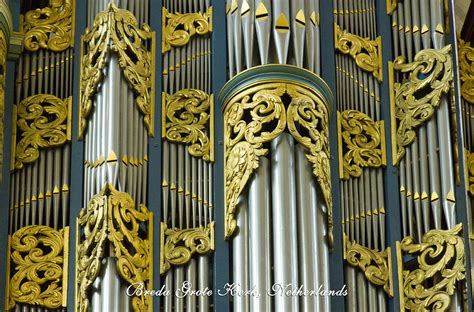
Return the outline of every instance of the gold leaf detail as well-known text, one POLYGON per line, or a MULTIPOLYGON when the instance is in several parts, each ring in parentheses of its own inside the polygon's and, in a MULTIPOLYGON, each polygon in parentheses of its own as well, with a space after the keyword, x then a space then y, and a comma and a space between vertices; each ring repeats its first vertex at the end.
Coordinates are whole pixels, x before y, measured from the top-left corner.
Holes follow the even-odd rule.
POLYGON ((459 67, 461 83, 461 94, 464 100, 474 105, 474 48, 470 46, 470 43, 458 38, 459 48, 459 67))

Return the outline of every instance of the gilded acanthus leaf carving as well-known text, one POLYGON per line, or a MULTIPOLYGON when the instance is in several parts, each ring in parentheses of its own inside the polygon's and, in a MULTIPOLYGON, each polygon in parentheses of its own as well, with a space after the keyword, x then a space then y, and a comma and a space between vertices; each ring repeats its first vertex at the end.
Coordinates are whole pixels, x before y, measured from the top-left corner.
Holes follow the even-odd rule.
POLYGON ((212 32, 212 7, 209 7, 208 11, 204 13, 188 13, 184 14, 180 13, 171 13, 165 8, 163 8, 162 27, 162 52, 163 54, 171 50, 172 47, 180 47, 186 45, 193 35, 205 35, 212 32))
POLYGON ((341 29, 339 25, 335 24, 334 35, 335 33, 335 49, 341 53, 350 55, 361 69, 371 73, 380 83, 383 77, 382 60, 382 40, 380 36, 373 40, 369 38, 363 38, 341 29))
POLYGON ((53 95, 41 94, 28 97, 17 105, 16 112, 16 136, 14 144, 14 169, 21 169, 24 164, 33 162, 38 159, 40 149, 45 148, 61 146, 70 140, 71 124, 72 97, 62 100, 53 95))
POLYGON ((398 163, 405 154, 405 147, 411 144, 416 138, 416 129, 434 116, 435 110, 439 107, 442 96, 446 94, 450 91, 453 79, 451 52, 451 44, 438 50, 434 49, 426 49, 419 52, 415 55, 414 62, 407 64, 404 56, 397 57, 393 64, 393 70, 390 71, 391 80, 393 80, 394 70, 399 72, 408 74, 408 80, 402 83, 390 81, 393 88, 391 96, 392 100, 392 139, 397 145, 393 152, 394 154, 394 163, 398 163))
POLYGON ((349 177, 360 177, 362 173, 362 168, 367 167, 377 168, 386 165, 385 143, 383 121, 375 121, 365 114, 359 111, 353 110, 346 110, 338 115, 339 138, 339 142, 342 153, 340 156, 340 177, 344 179, 349 179, 349 177))
POLYGON ((160 273, 164 274, 170 269, 172 265, 183 265, 189 262, 191 258, 194 254, 204 255, 214 250, 214 222, 210 222, 206 227, 202 226, 197 228, 183 229, 171 229, 167 227, 165 223, 161 223, 161 244, 160 267, 160 273))
POLYGON ((403 268, 398 269, 403 271, 399 274, 400 282, 400 300, 403 307, 411 311, 447 311, 450 306, 451 299, 456 287, 456 283, 464 279, 466 269, 465 258, 464 241, 462 237, 462 224, 458 224, 453 228, 449 230, 432 230, 423 235, 422 242, 417 244, 411 236, 406 237, 399 243, 397 243, 399 262, 402 263, 402 252, 417 256, 417 268, 411 270, 403 268))
POLYGON ((178 91, 171 96, 163 92, 162 110, 163 121, 162 137, 171 142, 181 143, 189 145, 188 150, 190 154, 195 157, 201 157, 206 161, 214 161, 213 140, 213 97, 200 90, 194 89, 187 89, 178 91))
POLYGON ((44 307, 54 309, 62 307, 66 307, 66 294, 64 293, 67 283, 67 272, 66 270, 68 258, 68 246, 69 228, 65 228, 58 231, 47 226, 26 226, 15 232, 11 238, 11 248, 10 263, 13 275, 9 282, 9 299, 13 303, 26 304, 44 307))
POLYGON ((74 40, 74 10, 75 0, 50 0, 46 7, 28 11, 24 16, 23 27, 22 31, 25 33, 24 44, 25 49, 34 52, 41 48, 50 50, 56 52, 64 51, 68 48, 73 46, 74 40))
POLYGON ((153 114, 153 106, 154 72, 155 68, 154 64, 155 34, 147 24, 143 24, 141 30, 134 15, 129 11, 117 8, 115 4, 110 3, 107 9, 97 14, 94 20, 92 29, 88 29, 82 39, 82 45, 80 89, 80 105, 79 138, 84 137, 88 118, 92 110, 93 97, 98 91, 100 84, 104 77, 104 70, 109 52, 115 52, 118 56, 118 63, 126 80, 137 96, 135 101, 139 109, 144 114, 144 122, 150 136, 154 135, 153 114))
POLYGON ((461 83, 461 94, 464 100, 474 105, 474 48, 470 46, 470 42, 467 42, 461 39, 458 39, 459 46, 458 50, 459 62, 459 68, 461 83))

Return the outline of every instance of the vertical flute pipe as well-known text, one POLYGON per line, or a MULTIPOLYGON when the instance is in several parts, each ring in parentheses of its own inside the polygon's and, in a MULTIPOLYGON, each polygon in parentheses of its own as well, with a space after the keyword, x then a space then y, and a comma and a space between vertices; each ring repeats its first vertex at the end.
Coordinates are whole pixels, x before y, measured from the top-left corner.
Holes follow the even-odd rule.
MULTIPOLYGON (((237 208, 238 213, 236 218, 238 229, 238 233, 233 239, 232 243, 233 253, 232 265, 233 271, 233 283, 240 286, 241 290, 249 289, 249 267, 248 244, 248 207, 247 196, 241 195, 238 200, 236 209, 237 208)), ((245 312, 250 311, 249 306, 249 296, 235 296, 233 299, 233 305, 234 311, 238 311, 245 312)))
MULTIPOLYGON (((297 240, 296 223, 296 195, 294 170, 295 168, 294 151, 294 143, 293 138, 288 134, 284 133, 272 141, 271 147, 272 191, 274 254, 274 279, 275 285, 286 285, 290 283, 298 286, 297 240)), ((283 311, 298 310, 298 297, 288 297, 281 294, 282 289, 273 289, 282 295, 275 296, 275 311, 283 311)))

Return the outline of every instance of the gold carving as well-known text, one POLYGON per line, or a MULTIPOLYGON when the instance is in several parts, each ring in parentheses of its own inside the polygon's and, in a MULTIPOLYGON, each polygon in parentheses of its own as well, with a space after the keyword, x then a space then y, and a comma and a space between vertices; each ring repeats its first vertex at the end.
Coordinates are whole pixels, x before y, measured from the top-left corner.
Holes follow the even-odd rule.
POLYGON ((371 73, 380 83, 383 79, 382 58, 382 40, 380 36, 374 40, 370 40, 370 38, 363 38, 345 31, 341 29, 339 25, 335 24, 335 49, 344 54, 349 54, 360 68, 371 73))
POLYGON ((110 3, 107 9, 97 14, 92 29, 88 29, 82 39, 82 46, 80 88, 80 105, 79 138, 83 138, 87 124, 87 120, 91 112, 93 96, 98 92, 99 85, 104 77, 103 71, 107 63, 108 52, 114 52, 118 54, 118 63, 129 85, 137 95, 136 104, 144 115, 144 122, 150 136, 154 134, 153 114, 154 98, 154 82, 155 34, 147 24, 143 24, 142 29, 138 28, 138 22, 132 13, 126 10, 117 8, 114 3, 110 3))
POLYGON ((388 15, 392 15, 392 13, 396 10, 398 3, 399 0, 386 0, 386 7, 387 13, 388 15))
MULTIPOLYGON (((78 237, 76 278, 76 311, 84 312, 88 310, 89 303, 88 294, 89 288, 100 273, 101 263, 107 244, 112 244, 117 263, 117 274, 135 288, 142 284, 144 289, 152 289, 152 214, 141 204, 139 209, 135 209, 133 200, 127 193, 116 191, 112 184, 106 184, 102 191, 93 197, 86 208, 81 211, 78 220, 78 229, 82 230, 78 237), (147 223, 147 234, 143 234, 143 229, 139 229, 141 223, 147 223)), ((151 297, 142 294, 132 298, 132 305, 133 311, 151 311, 151 297)))
POLYGON ((474 196, 474 153, 470 153, 472 152, 466 150, 465 152, 466 158, 465 162, 466 166, 466 180, 468 192, 469 192, 471 196, 474 196))
POLYGON ((202 91, 194 89, 186 89, 179 91, 172 95, 164 93, 162 103, 163 108, 162 115, 163 119, 162 126, 162 136, 171 142, 181 143, 189 145, 188 151, 190 155, 197 157, 201 157, 206 161, 214 162, 213 135, 213 122, 214 116, 213 111, 214 109, 213 96, 209 95, 202 91), (209 137, 206 128, 209 122, 209 137))
POLYGON ((192 256, 196 253, 202 255, 206 254, 214 250, 214 222, 209 223, 208 226, 188 229, 169 229, 166 224, 162 222, 161 225, 161 244, 160 267, 160 273, 163 274, 167 272, 172 266, 183 265, 189 262, 192 256))
POLYGON ((374 250, 358 244, 357 242, 349 240, 345 233, 343 237, 344 241, 344 258, 352 267, 357 267, 363 271, 368 281, 377 286, 382 286, 384 290, 389 296, 393 297, 393 295, 391 261, 391 249, 389 247, 383 251, 374 250))
POLYGON ((193 35, 205 35, 212 32, 212 7, 209 7, 208 11, 204 13, 189 13, 185 14, 168 12, 166 8, 163 8, 162 27, 162 52, 163 54, 171 50, 172 47, 180 47, 186 45, 193 35))
POLYGON ((340 148, 345 151, 340 156, 340 178, 345 179, 349 179, 349 177, 361 177, 363 167, 371 167, 376 168, 386 165, 386 157, 384 131, 384 125, 383 121, 375 121, 365 114, 355 110, 348 110, 338 113, 338 132, 340 148))
POLYGON ((313 174, 316 178, 322 190, 328 209, 328 240, 332 246, 332 204, 330 174, 328 133, 328 111, 327 104, 323 101, 318 93, 299 85, 287 83, 264 83, 242 92, 230 100, 224 111, 225 129, 224 141, 225 151, 225 189, 226 207, 225 236, 228 240, 233 234, 237 227, 235 217, 237 200, 244 189, 252 173, 259 165, 259 157, 267 155, 269 150, 263 145, 279 136, 288 125, 288 130, 299 143, 307 149, 307 159, 313 164, 313 174), (287 112, 283 100, 286 95, 290 98, 287 112))
POLYGON ((474 104, 474 48, 470 46, 470 42, 466 42, 460 38, 458 39, 459 47, 458 51, 459 59, 459 67, 461 83, 461 94, 464 99, 469 103, 474 104))
POLYGON ((40 94, 28 97, 22 101, 17 105, 16 116, 16 137, 14 139, 14 169, 21 169, 24 164, 33 162, 38 159, 40 148, 44 148, 61 146, 71 139, 71 119, 72 97, 62 100, 52 95, 40 94))
POLYGON ((69 228, 67 227, 60 230, 56 230, 47 226, 26 226, 15 232, 11 238, 11 247, 10 262, 13 275, 9 281, 8 289, 9 289, 8 308, 12 308, 15 303, 34 305, 54 309, 61 307, 66 307, 67 293, 67 272, 69 228))
POLYGON ((49 0, 48 6, 29 11, 25 13, 22 29, 25 35, 24 42, 25 49, 32 51, 36 51, 41 48, 57 52, 63 51, 68 48, 73 46, 74 40, 74 0, 49 0))
POLYGON ((432 230, 423 235, 422 242, 418 244, 414 243, 413 237, 409 236, 404 238, 401 243, 397 242, 397 253, 398 261, 401 266, 399 269, 400 301, 403 308, 414 311, 447 311, 450 305, 450 296, 454 293, 457 282, 465 279, 465 258, 464 241, 461 233, 463 224, 459 224, 449 230, 432 230), (416 269, 407 270, 403 268, 402 259, 402 252, 415 255, 418 265, 416 269))
POLYGON ((405 56, 400 56, 395 59, 393 66, 389 65, 391 93, 392 117, 392 140, 396 145, 393 150, 393 156, 394 164, 397 164, 405 154, 405 147, 411 144, 416 138, 416 129, 434 116, 435 109, 439 108, 441 97, 450 90, 453 78, 451 52, 451 44, 439 50, 431 49, 425 49, 416 54, 413 63, 405 64, 405 56), (408 74, 408 80, 402 83, 394 82, 394 70, 408 74))

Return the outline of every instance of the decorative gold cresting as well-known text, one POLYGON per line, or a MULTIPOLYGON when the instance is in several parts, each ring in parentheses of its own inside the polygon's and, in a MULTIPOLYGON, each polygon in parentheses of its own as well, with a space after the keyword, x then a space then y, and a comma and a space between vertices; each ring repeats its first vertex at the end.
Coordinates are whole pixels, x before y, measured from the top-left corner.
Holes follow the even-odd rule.
POLYGON ((237 227, 235 217, 238 198, 244 189, 252 174, 259 165, 259 157, 267 155, 269 150, 263 145, 279 136, 287 127, 290 133, 306 150, 306 155, 313 167, 313 174, 316 178, 320 186, 328 208, 328 241, 332 246, 332 203, 330 174, 328 121, 329 111, 327 105, 314 90, 296 84, 280 82, 269 82, 260 84, 249 88, 233 97, 225 106, 224 112, 225 130, 224 138, 225 158, 225 192, 226 206, 225 237, 230 239, 237 227), (286 109, 283 97, 289 97, 286 109))
POLYGON ((200 90, 194 89, 187 89, 179 91, 172 95, 163 93, 162 102, 162 137, 171 142, 187 144, 189 146, 188 150, 189 154, 195 157, 201 157, 206 161, 214 162, 214 133, 214 107, 213 94, 209 95, 200 90))
POLYGON ((349 179, 349 177, 360 177, 362 173, 362 168, 367 167, 377 168, 386 165, 386 154, 384 125, 384 121, 375 121, 365 114, 359 111, 353 110, 348 110, 338 113, 338 129, 339 147, 340 151, 339 155, 340 159, 339 163, 340 179, 349 179))
MULTIPOLYGON (((141 204, 139 209, 135 209, 133 199, 126 193, 117 191, 111 184, 106 184, 101 192, 93 197, 86 208, 82 209, 77 221, 79 231, 78 236, 76 272, 76 311, 85 312, 89 307, 88 291, 95 279, 99 276, 105 249, 109 244, 113 246, 114 256, 117 260, 117 274, 136 289, 139 285, 148 290, 152 290, 152 239, 153 235, 152 214, 141 204), (140 226, 143 222, 147 225, 145 234, 140 226)), ((142 293, 132 298, 132 305, 133 311, 152 311, 151 298, 142 293)))
POLYGON ((415 55, 414 62, 408 64, 404 56, 397 57, 394 62, 389 64, 389 70, 391 93, 392 137, 392 142, 397 145, 393 147, 393 158, 394 164, 397 164, 405 154, 405 147, 411 144, 416 138, 416 129, 434 116, 435 110, 439 107, 442 96, 450 91, 453 79, 451 52, 451 44, 438 50, 434 49, 426 49, 419 52, 415 55), (400 83, 394 81, 394 70, 408 75, 407 81, 400 83))
POLYGON ((472 104, 474 104, 474 48, 470 46, 470 42, 467 42, 459 38, 458 41, 459 47, 458 45, 459 67, 461 83, 461 94, 463 99, 472 104))
POLYGON ((344 258, 351 266, 356 267, 363 271, 368 281, 377 286, 382 286, 384 290, 389 296, 393 297, 391 257, 391 251, 390 247, 382 251, 374 250, 358 244, 357 242, 349 240, 345 233, 343 237, 344 241, 344 258))
POLYGON ((24 40, 24 47, 29 51, 36 51, 41 48, 57 52, 63 51, 74 45, 74 12, 75 0, 49 0, 48 6, 26 12, 22 25, 22 31, 25 35, 24 40))
POLYGON ((209 223, 207 226, 187 229, 169 229, 166 224, 162 222, 161 225, 161 243, 160 266, 160 273, 164 274, 173 266, 183 265, 188 263, 194 254, 198 254, 203 255, 209 253, 214 250, 214 222, 209 223))
POLYGON ((398 279, 399 277, 400 301, 403 310, 418 311, 447 311, 450 306, 451 301, 450 297, 454 292, 456 287, 456 283, 464 279, 466 270, 465 259, 464 241, 462 237, 462 224, 458 224, 453 228, 449 230, 432 230, 423 235, 422 242, 418 244, 414 242, 414 238, 410 236, 404 238, 401 242, 397 242, 397 255, 399 266, 398 279), (414 255, 418 265, 416 269, 410 270, 403 268, 402 252, 414 255))
POLYGON ((27 163, 32 163, 38 159, 40 149, 61 146, 71 139, 71 123, 72 97, 62 100, 55 96, 46 94, 37 94, 29 97, 20 102, 14 110, 14 120, 16 124, 16 128, 13 135, 12 150, 14 157, 12 157, 12 169, 21 169, 27 163))
POLYGON ((189 13, 185 14, 168 12, 167 8, 163 8, 162 27, 162 52, 163 54, 171 50, 172 47, 180 47, 186 45, 193 35, 205 35, 212 32, 212 7, 209 7, 208 11, 204 13, 189 13))
POLYGON ((334 34, 335 38, 335 49, 341 53, 350 55, 361 69, 371 73, 380 83, 383 78, 382 55, 382 40, 380 36, 373 40, 355 35, 341 29, 339 25, 335 24, 334 34))
POLYGON ((9 261, 9 267, 7 270, 13 276, 7 276, 8 280, 8 286, 6 310, 14 308, 15 304, 26 304, 43 307, 50 309, 54 309, 62 307, 66 307, 67 299, 67 290, 68 250, 69 228, 67 227, 60 230, 56 230, 47 226, 26 226, 16 231, 10 238, 9 261))
POLYGON ((107 64, 107 57, 110 51, 118 53, 118 63, 129 85, 137 95, 136 104, 144 116, 144 122, 150 136, 154 134, 154 108, 155 34, 147 24, 143 24, 141 30, 134 15, 129 11, 117 8, 114 3, 110 3, 105 11, 98 13, 95 18, 92 29, 87 29, 85 35, 82 36, 82 50, 80 74, 80 103, 79 138, 83 138, 87 125, 87 121, 92 109, 93 96, 98 92, 99 86, 104 77, 104 69, 107 64))

